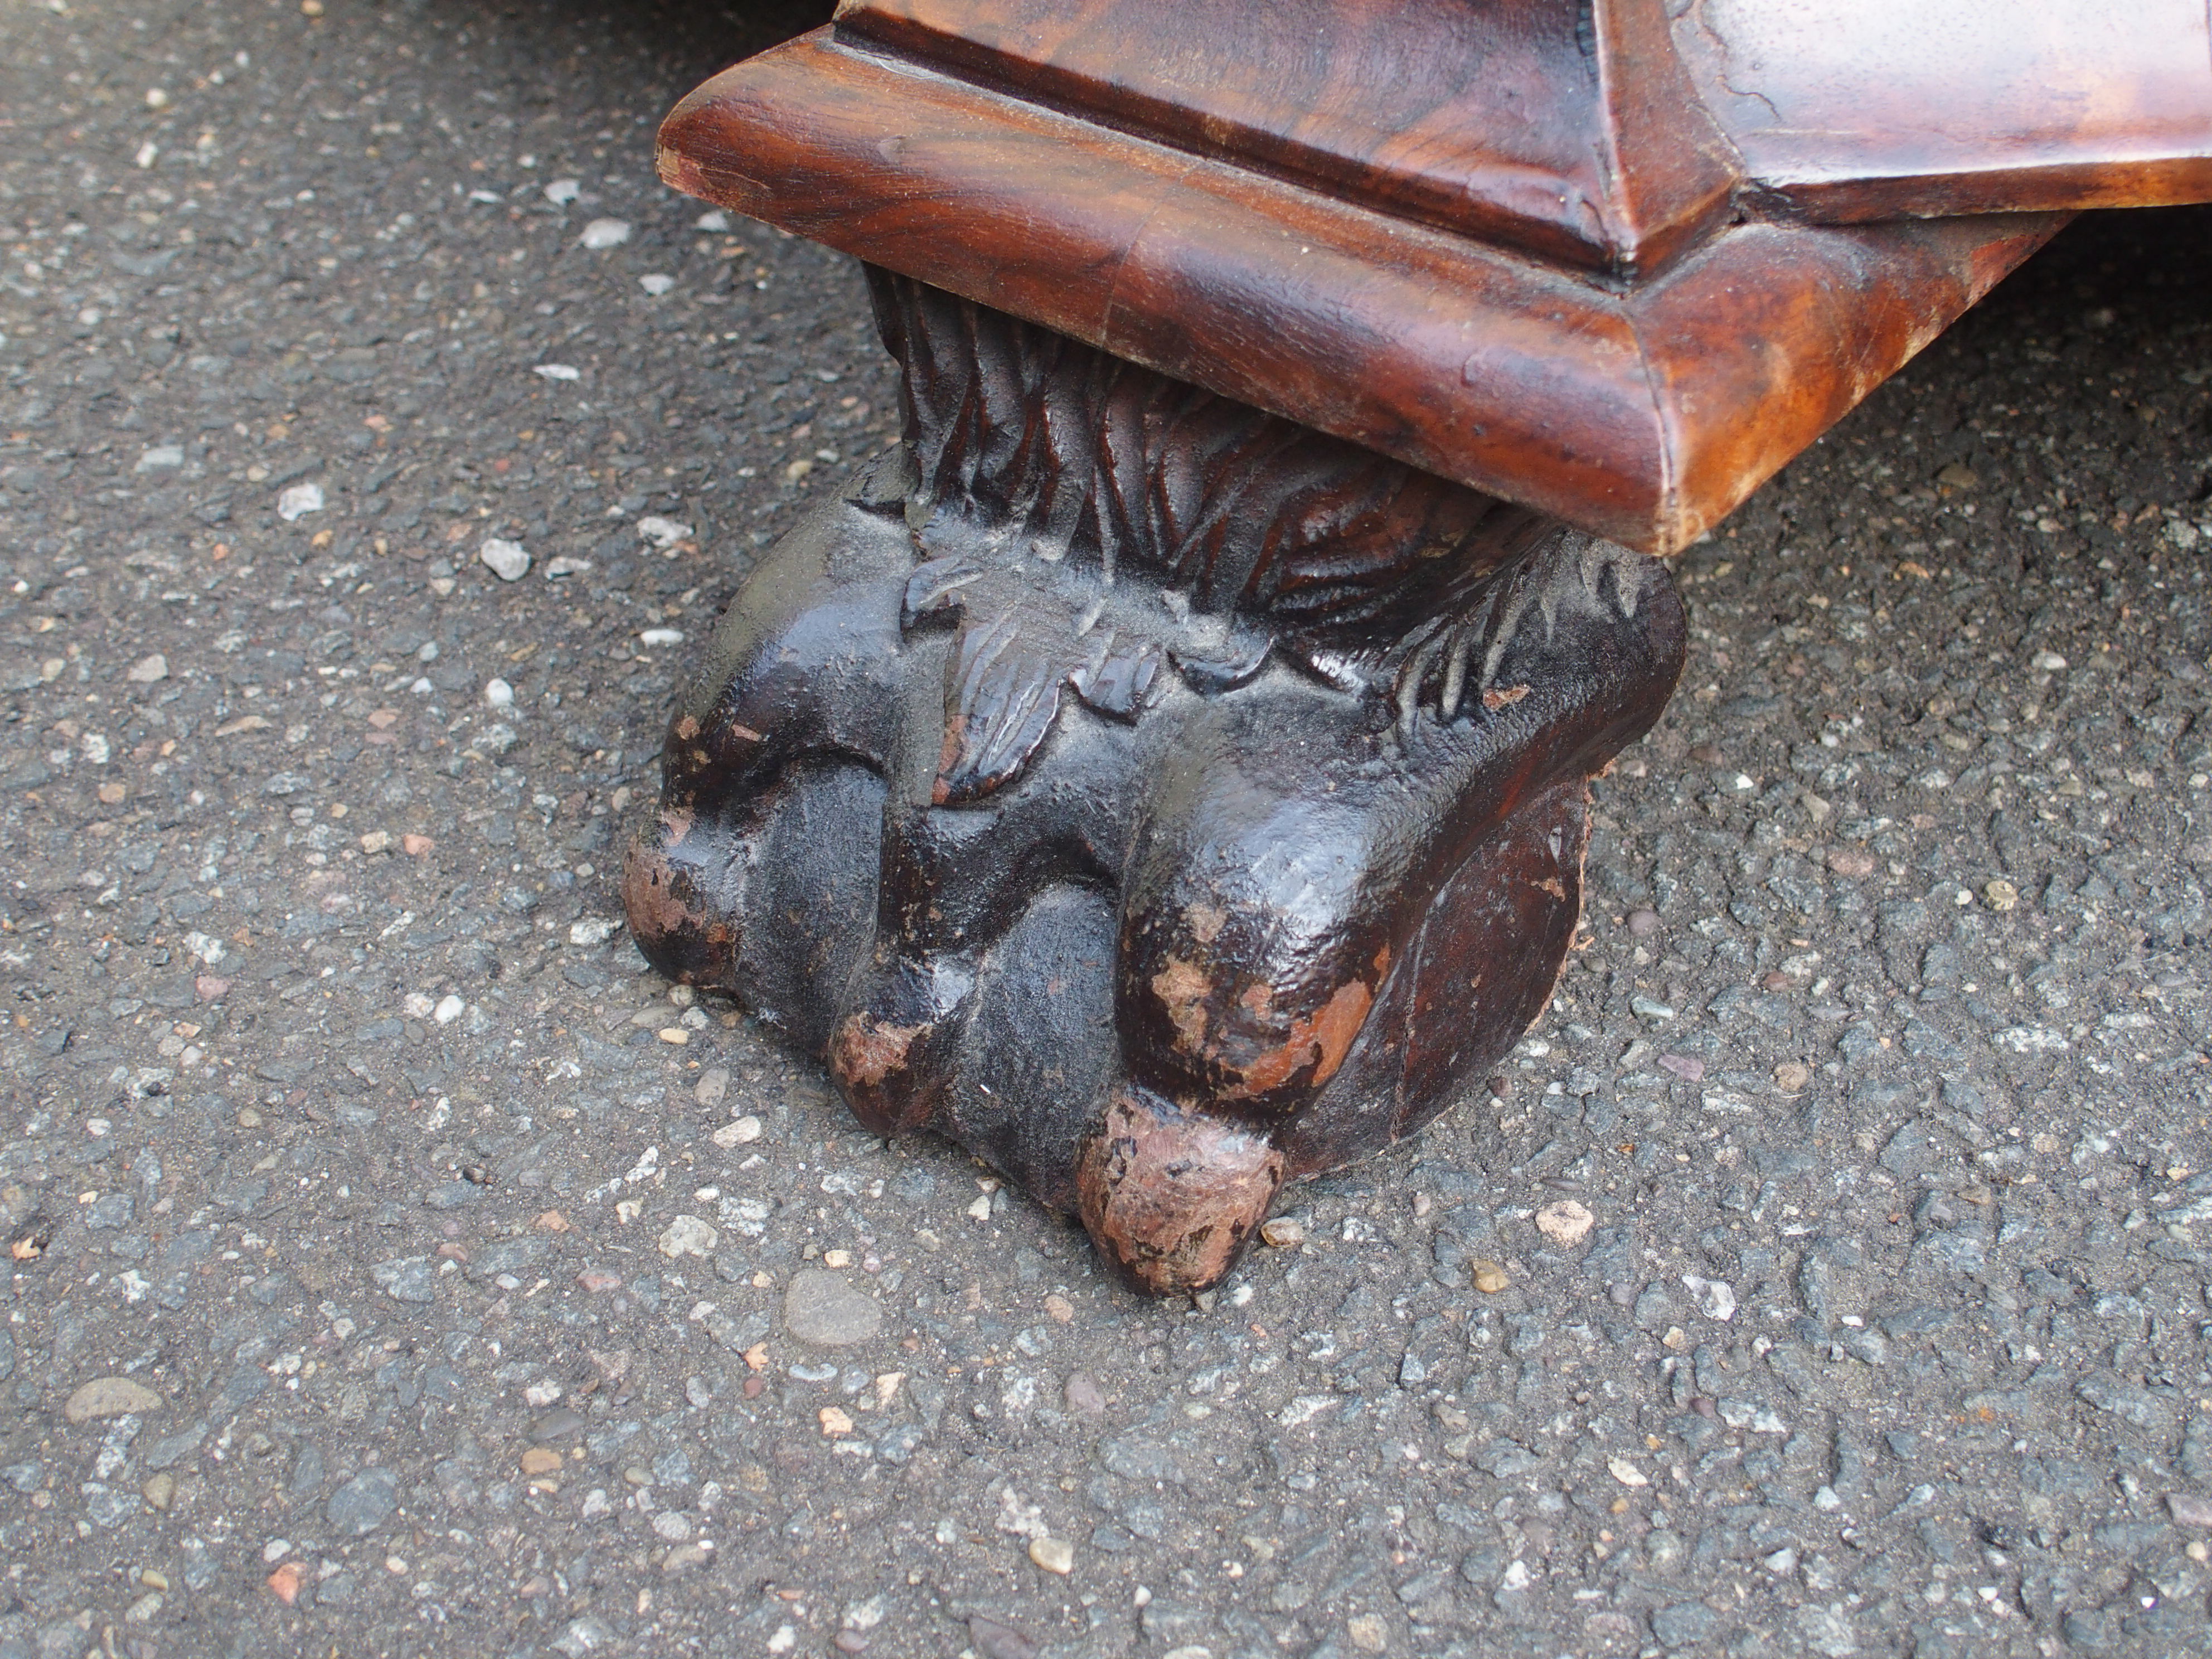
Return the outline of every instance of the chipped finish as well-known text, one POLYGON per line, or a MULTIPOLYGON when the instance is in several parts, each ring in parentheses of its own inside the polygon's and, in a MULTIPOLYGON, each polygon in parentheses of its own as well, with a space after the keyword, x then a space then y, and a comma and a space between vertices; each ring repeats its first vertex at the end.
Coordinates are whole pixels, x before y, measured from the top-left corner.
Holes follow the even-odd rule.
POLYGON ((1753 221, 1718 224, 1650 275, 1625 285, 1413 219, 1389 218, 1370 198, 1174 146, 823 31, 732 68, 684 101, 662 129, 660 168, 672 185, 1214 391, 1648 552, 1677 551, 1717 521, 2056 232, 2063 216, 2031 214, 1846 228, 1753 221))
POLYGON ((1267 1137, 1231 1119, 1183 1110, 1135 1091, 1116 1095, 1079 1152, 1077 1180, 1082 1223, 1131 1281, 1141 1289, 1159 1292, 1210 1286, 1228 1273, 1263 1222, 1285 1176, 1285 1158, 1267 1137))
POLYGON ((1085 1224, 1132 1280, 1155 1290, 1204 1288, 1231 1269, 1278 1188, 1415 1131, 1498 1060, 1541 1008, 1578 916, 1585 782, 1656 720, 1680 667, 1684 617, 1662 568, 1639 556, 907 280, 876 274, 878 318, 907 374, 905 441, 765 557, 732 607, 671 726, 661 813, 635 846, 626 884, 639 944, 674 976, 730 989, 819 1054, 860 1121, 883 1133, 939 1130, 1085 1224))

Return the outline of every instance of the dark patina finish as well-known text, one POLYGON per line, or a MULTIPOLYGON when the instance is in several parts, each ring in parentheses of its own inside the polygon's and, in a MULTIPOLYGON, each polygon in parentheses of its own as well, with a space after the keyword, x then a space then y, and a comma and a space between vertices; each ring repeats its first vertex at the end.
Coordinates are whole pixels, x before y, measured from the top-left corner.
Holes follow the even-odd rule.
POLYGON ((672 976, 732 991, 819 1053, 860 1121, 886 1133, 939 1129, 1084 1223, 1134 1279, 1152 1289, 1204 1288, 1229 1270, 1284 1182, 1337 1166, 1420 1127, 1504 1055, 1547 1000, 1578 918, 1586 781, 1657 717, 1682 662, 1683 613, 1658 564, 1542 518, 900 277, 875 279, 885 339, 907 371, 907 438, 773 552, 739 594, 670 729, 662 811, 632 854, 626 892, 639 943, 672 976))
POLYGON ((668 972, 735 991, 818 1051, 864 1122, 946 1132, 1084 1223, 1139 1284, 1194 1289, 1225 1273, 1281 1187, 1415 1129, 1499 1058, 1542 1008, 1577 921, 1587 780, 1656 719, 1683 660, 1683 612, 1652 555, 1690 545, 2082 209, 2212 196, 2212 44, 2203 1, 1861 0, 1844 8, 1737 0, 842 0, 835 24, 733 67, 684 101, 662 130, 660 169, 672 184, 867 260, 909 400, 907 441, 777 550, 741 593, 671 732, 665 800, 628 878, 637 937, 668 972))

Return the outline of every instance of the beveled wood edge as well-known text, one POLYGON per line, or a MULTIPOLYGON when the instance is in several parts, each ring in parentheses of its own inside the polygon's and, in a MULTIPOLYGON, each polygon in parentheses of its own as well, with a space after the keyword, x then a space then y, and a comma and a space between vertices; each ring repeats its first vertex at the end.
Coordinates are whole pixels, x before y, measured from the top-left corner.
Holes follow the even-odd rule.
POLYGON ((1556 212, 1532 212, 1528 174, 1517 167, 1489 181, 1473 174, 1428 174, 1416 164, 1358 159, 1124 89, 1109 88, 1050 63, 1022 60, 945 30, 932 27, 872 0, 839 0, 834 36, 840 43, 897 58, 1148 142, 1208 157, 1321 193, 1370 201, 1384 215, 1612 277, 1651 275, 1728 220, 1744 176, 1735 148, 1705 106, 1678 55, 1659 0, 1596 0, 1594 14, 1592 143, 1613 188, 1596 206, 1600 228, 1594 231, 1565 204, 1571 180, 1550 179, 1556 212), (1643 79, 1629 74, 1628 63, 1641 60, 1643 79), (1485 188, 1507 180, 1514 190, 1485 188))
POLYGON ((1838 228, 1756 223, 1725 231, 1656 280, 1623 294, 1517 257, 840 44, 825 27, 732 68, 684 100, 661 129, 660 171, 671 185, 1194 383, 1655 554, 1687 546, 1918 350, 2064 222, 2061 214, 1838 228))
POLYGON ((1745 198, 1763 213, 1838 224, 1866 223, 1901 217, 1938 218, 1989 213, 2070 212, 2092 210, 2185 206, 2212 201, 2212 155, 2180 153, 2119 161, 2042 161, 2029 166, 1914 170, 1901 163, 1895 173, 1840 173, 1812 166, 1771 165, 1744 187, 1745 198))

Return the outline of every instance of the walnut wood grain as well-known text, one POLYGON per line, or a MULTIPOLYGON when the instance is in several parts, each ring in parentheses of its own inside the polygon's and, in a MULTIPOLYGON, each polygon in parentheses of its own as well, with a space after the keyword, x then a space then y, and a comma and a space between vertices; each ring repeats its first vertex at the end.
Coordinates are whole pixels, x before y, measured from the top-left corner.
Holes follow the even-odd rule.
POLYGON ((663 127, 660 167, 672 185, 1187 380, 1648 551, 1669 552, 1690 543, 1922 347, 2058 228, 2052 215, 1845 228, 1747 223, 1719 233, 1656 277, 1622 290, 1277 179, 1119 131, 914 64, 842 44, 825 29, 731 69, 684 101, 663 127))
POLYGON ((1738 177, 1733 153, 1677 58, 1662 0, 1597 0, 1587 8, 1547 0, 1497 0, 1482 7, 1388 0, 1273 0, 1259 14, 1248 0, 845 0, 837 15, 843 32, 1199 154, 1276 171, 1385 211, 1580 264, 1625 273, 1656 266, 1720 220, 1738 177))
POLYGON ((2174 204, 2212 199, 2212 23, 2203 0, 1698 0, 1681 9, 1674 27, 1680 49, 1705 100, 1738 149, 1759 207, 1826 222, 2008 211, 2174 204))

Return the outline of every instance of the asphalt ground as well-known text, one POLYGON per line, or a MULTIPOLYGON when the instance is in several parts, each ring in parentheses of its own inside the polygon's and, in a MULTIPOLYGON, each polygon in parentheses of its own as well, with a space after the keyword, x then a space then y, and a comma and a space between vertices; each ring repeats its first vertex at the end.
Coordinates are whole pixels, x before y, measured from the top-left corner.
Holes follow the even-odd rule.
POLYGON ((1692 668, 1663 726, 1599 787, 1588 945, 1504 1074, 1415 1143, 1291 1197, 1302 1241, 1261 1251, 1206 1305, 1141 1302, 1109 1281, 1080 1236, 940 1143, 882 1144, 847 1121, 817 1069, 713 997, 692 1000, 647 972, 617 924, 619 845, 649 797, 671 690, 757 552, 892 434, 893 386, 844 261, 665 193, 651 176, 653 122, 684 89, 809 14, 700 5, 7 2, 0 33, 0 1227, 10 1250, 0 1359, 0 1656, 863 1653, 881 1656, 1994 1655, 2212 1652, 2208 960, 2212 216, 2111 215, 2081 222, 1679 565, 1695 625, 1692 668))

